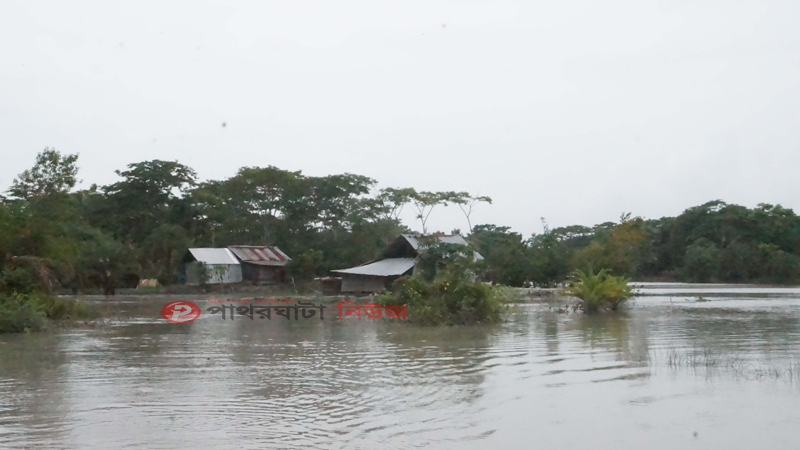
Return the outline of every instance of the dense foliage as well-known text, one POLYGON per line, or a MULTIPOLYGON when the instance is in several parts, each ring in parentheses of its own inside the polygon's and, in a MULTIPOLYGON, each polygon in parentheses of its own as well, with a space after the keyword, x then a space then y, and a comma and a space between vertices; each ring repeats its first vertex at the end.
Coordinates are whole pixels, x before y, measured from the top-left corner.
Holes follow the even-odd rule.
POLYGON ((470 238, 478 251, 485 256, 487 277, 496 282, 520 286, 528 282, 543 287, 564 281, 574 269, 606 268, 613 275, 639 279, 677 280, 695 282, 741 282, 791 284, 800 282, 800 218, 790 209, 777 205, 761 204, 752 209, 719 201, 713 201, 686 210, 680 216, 649 220, 624 214, 618 223, 604 223, 590 228, 578 225, 550 230, 545 224, 545 232, 526 240, 507 228, 488 225, 476 226, 470 238))
POLYGON ((594 312, 604 307, 615 310, 629 298, 633 295, 632 288, 629 284, 629 280, 623 277, 610 276, 606 270, 602 270, 595 274, 591 271, 585 272, 578 270, 575 272, 576 278, 564 291, 566 294, 574 296, 581 300, 583 310, 587 312, 594 312))
POLYGON ((475 204, 492 202, 489 197, 473 197, 465 192, 418 192, 412 188, 376 190, 376 180, 360 175, 344 174, 315 177, 273 167, 243 167, 229 179, 198 182, 195 171, 179 162, 155 160, 131 164, 115 173, 120 177, 116 183, 75 191, 78 155, 63 155, 49 147, 37 157, 34 167, 20 174, 0 203, 0 292, 71 290, 75 292, 91 290, 111 294, 121 287, 135 287, 139 279, 157 279, 163 286, 182 282, 190 258, 188 247, 222 247, 228 245, 275 245, 291 256, 290 276, 300 280, 328 274, 328 270, 352 266, 378 257, 387 243, 408 230, 399 220, 400 212, 409 205, 418 211, 417 218, 424 228, 434 208, 451 203, 461 207, 468 225, 475 204))
POLYGON ((378 296, 377 303, 388 306, 408 306, 408 320, 414 323, 433 325, 445 324, 452 325, 463 325, 483 323, 495 323, 501 320, 507 307, 506 299, 501 288, 479 281, 475 274, 476 267, 474 253, 463 246, 429 241, 423 244, 415 275, 398 279, 390 292, 378 296))
POLYGON ((678 217, 648 220, 624 214, 618 223, 605 223, 591 227, 577 225, 550 229, 545 222, 543 233, 526 238, 504 226, 472 225, 471 216, 475 204, 492 202, 489 197, 474 197, 464 192, 418 192, 412 188, 378 189, 375 180, 360 175, 342 174, 316 177, 272 167, 244 167, 228 179, 199 182, 193 169, 174 161, 151 160, 132 164, 117 172, 118 182, 76 191, 78 155, 63 155, 49 147, 38 156, 33 167, 20 174, 0 200, 0 292, 97 291, 112 295, 119 287, 134 287, 141 278, 157 278, 163 286, 182 282, 191 247, 221 247, 227 245, 277 245, 292 257, 289 274, 298 281, 328 274, 329 270, 353 266, 379 257, 386 243, 409 229, 398 218, 405 207, 412 208, 423 231, 433 210, 449 204, 459 206, 471 231, 466 238, 484 258, 474 271, 481 280, 512 286, 551 286, 563 282, 574 269, 605 268, 613 275, 639 279, 776 283, 800 283, 800 218, 790 209, 764 203, 752 209, 716 201, 688 209, 678 217))

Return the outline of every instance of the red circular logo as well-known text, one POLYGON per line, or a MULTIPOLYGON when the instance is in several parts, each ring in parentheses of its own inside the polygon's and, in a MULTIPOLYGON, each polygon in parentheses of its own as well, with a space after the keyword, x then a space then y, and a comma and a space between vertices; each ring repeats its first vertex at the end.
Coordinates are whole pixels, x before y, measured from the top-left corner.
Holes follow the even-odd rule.
POLYGON ((192 302, 186 301, 174 301, 166 304, 162 307, 160 312, 163 318, 172 323, 187 323, 196 320, 200 315, 201 311, 198 305, 192 302))

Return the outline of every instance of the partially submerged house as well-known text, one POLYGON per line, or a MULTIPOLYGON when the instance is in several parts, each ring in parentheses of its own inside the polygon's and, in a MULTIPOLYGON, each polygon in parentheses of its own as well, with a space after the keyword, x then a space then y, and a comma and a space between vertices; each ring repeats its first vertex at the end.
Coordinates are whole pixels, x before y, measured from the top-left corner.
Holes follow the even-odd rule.
POLYGON ((336 270, 330 271, 341 277, 342 281, 341 286, 341 292, 346 293, 377 293, 389 287, 394 280, 403 275, 411 274, 415 264, 415 258, 386 258, 388 259, 378 260, 348 269, 336 270))
POLYGON ((286 254, 277 247, 273 246, 255 246, 237 245, 227 247, 238 259, 241 263, 242 273, 242 277, 246 280, 259 284, 277 284, 282 282, 285 277, 285 271, 284 267, 292 260, 286 254))
MULTIPOLYGON (((342 279, 341 292, 346 293, 377 293, 389 287, 393 281, 401 276, 413 274, 417 256, 419 255, 420 240, 421 236, 408 234, 403 234, 393 241, 385 248, 381 259, 348 269, 330 271, 342 279)), ((469 245, 462 236, 456 234, 452 235, 435 235, 439 241, 450 244, 469 245)), ((483 259, 480 254, 475 253, 476 259, 483 259)))
POLYGON ((232 251, 226 248, 190 248, 189 251, 196 261, 203 264, 187 265, 186 276, 187 284, 222 284, 237 283, 242 281, 242 271, 240 263, 232 251), (201 269, 205 267, 205 273, 201 269))

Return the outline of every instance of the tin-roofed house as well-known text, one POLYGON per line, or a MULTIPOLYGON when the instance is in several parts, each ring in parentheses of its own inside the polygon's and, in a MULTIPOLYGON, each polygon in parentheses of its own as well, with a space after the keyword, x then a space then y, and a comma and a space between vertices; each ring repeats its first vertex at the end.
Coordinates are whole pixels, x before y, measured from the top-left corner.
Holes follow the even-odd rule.
MULTIPOLYGON (((392 282, 401 276, 413 274, 417 256, 419 255, 420 240, 421 236, 408 234, 403 234, 393 241, 384 249, 382 259, 351 268, 331 271, 342 279, 341 293, 377 293, 391 286, 392 282)), ((462 236, 454 234, 452 235, 434 235, 438 240, 445 243, 464 245, 469 245, 462 236)), ((476 252, 475 259, 484 259, 481 255, 476 252)))
POLYGON ((242 281, 242 272, 240 262, 231 251, 225 248, 190 248, 189 251, 196 261, 203 264, 187 266, 186 275, 187 284, 222 284, 237 283, 242 281), (201 269, 205 267, 205 273, 201 269))
POLYGON ((401 276, 411 274, 415 264, 415 258, 386 258, 388 259, 378 260, 348 269, 336 270, 330 271, 340 276, 342 280, 341 287, 341 292, 346 293, 377 293, 389 287, 394 280, 401 276))
POLYGON ((277 247, 273 246, 256 246, 237 245, 227 247, 237 257, 241 263, 243 280, 251 281, 258 284, 277 284, 283 282, 285 278, 285 266, 292 260, 286 254, 277 247))

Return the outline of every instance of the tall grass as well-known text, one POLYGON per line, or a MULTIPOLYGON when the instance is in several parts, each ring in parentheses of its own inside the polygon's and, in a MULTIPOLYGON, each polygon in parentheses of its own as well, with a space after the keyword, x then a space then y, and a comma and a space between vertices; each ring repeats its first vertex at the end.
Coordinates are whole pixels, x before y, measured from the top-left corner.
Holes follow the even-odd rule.
POLYGON ((771 361, 759 362, 743 357, 739 352, 710 349, 684 349, 669 348, 651 351, 649 355, 651 364, 655 366, 663 366, 671 370, 687 370, 707 376, 721 375, 725 374, 748 379, 782 379, 793 384, 800 383, 800 360, 794 358, 786 364, 779 364, 771 361))

